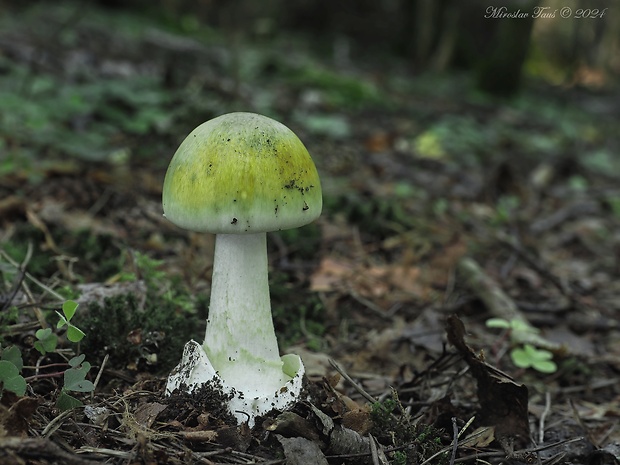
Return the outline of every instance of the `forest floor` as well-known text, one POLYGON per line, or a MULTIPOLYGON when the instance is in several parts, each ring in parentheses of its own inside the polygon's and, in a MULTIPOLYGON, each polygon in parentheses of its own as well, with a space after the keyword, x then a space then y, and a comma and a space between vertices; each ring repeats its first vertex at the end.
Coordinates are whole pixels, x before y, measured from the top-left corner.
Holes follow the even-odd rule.
POLYGON ((617 92, 529 83, 520 96, 499 102, 474 92, 468 76, 415 76, 400 60, 372 57, 364 59, 309 48, 309 38, 227 37, 206 28, 187 32, 151 19, 62 4, 7 13, 0 21, 0 386, 0 464, 142 464, 175 463, 230 464, 440 464, 469 463, 614 464, 620 461, 620 209, 620 103, 617 92), (228 111, 251 111, 271 116, 293 129, 313 156, 322 180, 325 207, 319 220, 303 228, 268 234, 273 319, 282 352, 300 354, 305 363, 311 397, 285 416, 270 415, 252 429, 228 423, 214 399, 172 399, 163 395, 166 376, 179 360, 186 341, 204 335, 213 257, 213 236, 180 230, 162 217, 161 194, 165 170, 180 141, 198 124, 228 111))

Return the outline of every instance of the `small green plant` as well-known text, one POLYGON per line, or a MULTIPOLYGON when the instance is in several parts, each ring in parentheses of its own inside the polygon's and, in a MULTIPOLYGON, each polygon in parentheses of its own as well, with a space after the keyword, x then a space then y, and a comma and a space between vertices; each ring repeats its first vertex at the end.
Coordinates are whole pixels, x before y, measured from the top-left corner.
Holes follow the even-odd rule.
MULTIPOLYGON (((410 463, 421 463, 441 450, 441 431, 429 425, 414 424, 401 403, 395 391, 393 391, 392 396, 374 403, 371 408, 370 416, 374 425, 371 433, 382 443, 397 447, 402 447, 402 449, 391 452, 388 456, 392 465, 398 465, 410 463), (417 444, 416 448, 410 448, 410 444, 417 444)), ((442 464, 447 463, 440 458, 433 463, 442 464)))
POLYGON ((157 290, 159 297, 165 302, 180 308, 189 313, 194 313, 194 306, 190 296, 186 293, 180 291, 180 288, 178 276, 170 276, 162 269, 165 261, 152 258, 148 255, 137 251, 131 252, 133 271, 122 271, 119 278, 123 281, 132 281, 143 280, 149 290, 157 290))
POLYGON ((13 345, 2 350, 0 358, 0 397, 3 390, 12 392, 19 396, 23 396, 25 393, 27 385, 26 381, 20 373, 23 367, 23 363, 20 350, 13 345))
POLYGON ((392 455, 391 465, 407 465, 407 454, 401 451, 395 451, 392 455))
POLYGON ((42 328, 36 331, 35 336, 37 339, 34 344, 34 348, 39 351, 43 355, 52 352, 56 349, 58 340, 58 336, 52 332, 52 328, 42 328))
POLYGON ((65 371, 63 376, 64 380, 64 384, 56 403, 57 407, 62 410, 68 410, 83 405, 80 400, 68 394, 70 392, 92 392, 95 388, 94 384, 90 381, 85 379, 91 367, 90 363, 85 361, 85 355, 83 354, 72 358, 68 362, 70 368, 65 371))
MULTIPOLYGON (((67 410, 82 405, 81 401, 68 393, 72 392, 92 392, 95 388, 94 383, 85 379, 91 367, 90 363, 86 362, 84 354, 73 357, 67 363, 69 368, 63 371, 39 374, 26 378, 20 374, 24 367, 21 351, 16 347, 12 346, 4 349, 0 357, 0 394, 6 390, 21 396, 25 394, 28 381, 44 377, 56 377, 63 376, 64 381, 63 386, 57 400, 57 407, 62 410, 67 410)), ((63 303, 62 313, 57 311, 59 318, 57 330, 67 326, 67 339, 74 343, 81 341, 85 336, 83 331, 71 323, 78 306, 76 302, 70 300, 63 303)), ((54 352, 58 344, 58 336, 49 328, 40 328, 35 334, 34 348, 43 355, 54 352)), ((40 366, 37 368, 49 368, 61 366, 65 364, 51 364, 47 366, 40 366)))
MULTIPOLYGON (((552 361, 553 355, 550 351, 536 347, 532 344, 525 343, 517 345, 511 349, 510 356, 514 365, 520 368, 532 368, 542 373, 554 373, 557 369, 557 365, 552 361)), ((522 341, 530 335, 536 335, 539 333, 538 329, 533 327, 526 322, 516 319, 508 320, 501 318, 492 318, 486 321, 486 326, 490 328, 500 328, 508 330, 510 336, 512 341, 522 341)))
POLYGON ((511 357, 514 364, 520 368, 532 368, 542 373, 554 373, 557 369, 556 363, 552 361, 553 355, 552 353, 546 350, 537 348, 530 344, 524 344, 523 347, 517 347, 511 351, 511 357))
POLYGON ((80 329, 71 323, 71 320, 75 314, 79 304, 72 300, 68 300, 63 303, 62 310, 63 314, 57 311, 56 312, 60 319, 57 325, 57 328, 60 329, 67 325, 67 338, 72 342, 76 343, 80 341, 85 337, 85 333, 80 329))
POLYGON ((392 419, 391 417, 398 405, 396 401, 392 398, 387 398, 381 402, 376 402, 372 405, 371 412, 371 417, 375 423, 382 424, 389 423, 392 419))

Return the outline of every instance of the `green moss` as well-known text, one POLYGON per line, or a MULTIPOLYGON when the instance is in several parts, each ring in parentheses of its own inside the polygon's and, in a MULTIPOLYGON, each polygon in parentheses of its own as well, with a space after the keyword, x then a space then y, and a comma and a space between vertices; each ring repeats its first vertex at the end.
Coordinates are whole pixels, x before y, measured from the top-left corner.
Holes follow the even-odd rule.
MULTIPOLYGON (((399 400, 394 396, 372 405, 371 418, 374 425, 371 432, 381 443, 403 449, 391 454, 392 464, 411 463, 419 463, 423 462, 443 448, 441 440, 441 431, 429 425, 414 424, 406 413, 399 400)), ((446 457, 437 456, 432 463, 440 465, 447 463, 446 457)))
POLYGON ((167 373, 179 362, 186 341, 203 333, 198 328, 204 324, 204 320, 195 315, 179 311, 179 307, 172 302, 157 298, 151 294, 147 298, 143 306, 139 303, 134 295, 122 295, 105 299, 103 306, 93 302, 79 319, 78 324, 86 334, 86 338, 82 341, 82 350, 91 357, 101 359, 107 354, 111 355, 109 364, 121 370, 134 363, 142 368, 149 368, 156 373, 167 373), (156 361, 152 358, 152 354, 156 354, 156 361))

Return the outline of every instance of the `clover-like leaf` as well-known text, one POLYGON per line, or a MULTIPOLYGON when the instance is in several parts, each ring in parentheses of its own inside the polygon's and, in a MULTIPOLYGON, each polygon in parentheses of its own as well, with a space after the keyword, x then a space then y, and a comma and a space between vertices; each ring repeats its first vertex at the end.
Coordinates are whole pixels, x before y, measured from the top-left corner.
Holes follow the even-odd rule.
POLYGON ((69 324, 68 320, 66 319, 64 315, 57 311, 56 312, 57 316, 58 314, 59 320, 57 324, 57 329, 59 329, 69 324))
POLYGON ((16 367, 20 372, 23 367, 23 362, 21 352, 18 347, 14 346, 9 346, 3 350, 0 359, 11 363, 16 366, 16 367))
POLYGON ((537 333, 538 329, 532 326, 527 322, 522 320, 516 319, 514 319, 510 321, 510 328, 514 331, 529 333, 537 333))
POLYGON ((75 314, 79 304, 73 301, 69 300, 63 303, 62 309, 63 313, 55 311, 59 318, 57 325, 58 330, 59 329, 67 325, 67 338, 72 342, 76 343, 80 341, 85 337, 85 333, 79 328, 70 322, 75 314))
POLYGON ((535 361, 533 365, 533 368, 538 371, 542 373, 555 373, 557 370, 557 366, 555 362, 549 360, 547 361, 535 361))
POLYGON ((43 356, 47 353, 52 352, 56 349, 57 345, 58 339, 57 335, 53 333, 51 328, 44 328, 36 331, 35 335, 37 339, 34 344, 35 349, 37 349, 43 356))
POLYGON ((72 368, 76 368, 80 366, 85 359, 85 354, 81 354, 74 357, 69 360, 68 363, 72 368))
POLYGON ((68 300, 63 303, 62 310, 66 318, 66 321, 69 322, 73 317, 76 312, 77 308, 80 305, 76 302, 71 300, 68 300))
POLYGON ((512 350, 510 354, 513 362, 517 367, 522 368, 530 368, 532 364, 531 358, 527 351, 523 348, 519 347, 512 350))
POLYGON ((77 392, 92 392, 95 388, 94 384, 90 381, 85 379, 86 376, 91 367, 90 362, 82 362, 81 365, 70 368, 64 372, 64 389, 77 392))
POLYGON ((72 342, 76 343, 80 341, 85 337, 85 333, 79 328, 70 323, 68 324, 67 333, 67 338, 72 342))
POLYGON ((27 384, 24 378, 20 374, 18 368, 11 362, 4 360, 0 360, 0 384, 3 389, 14 393, 19 396, 23 396, 26 391, 27 384))
POLYGON ((486 326, 490 328, 497 328, 510 329, 511 327, 511 322, 502 318, 491 318, 487 320, 486 321, 486 326))
POLYGON ((553 354, 546 350, 537 348, 530 344, 526 344, 522 347, 516 348, 511 351, 511 357, 514 364, 520 368, 532 368, 543 373, 552 373, 557 370, 557 366, 551 359, 553 358, 553 354))
POLYGON ((62 411, 66 411, 78 407, 82 406, 84 403, 70 395, 63 389, 60 393, 56 402, 56 406, 62 411))

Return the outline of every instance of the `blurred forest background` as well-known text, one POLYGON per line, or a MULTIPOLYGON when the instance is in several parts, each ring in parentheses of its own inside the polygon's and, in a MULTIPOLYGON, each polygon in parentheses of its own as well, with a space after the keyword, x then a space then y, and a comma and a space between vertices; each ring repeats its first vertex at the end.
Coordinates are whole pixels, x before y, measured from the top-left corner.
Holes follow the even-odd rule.
MULTIPOLYGON (((335 103, 340 109, 369 107, 378 102, 395 103, 386 93, 401 94, 428 86, 429 93, 448 96, 451 92, 477 99, 517 96, 525 77, 532 86, 547 85, 552 98, 559 98, 565 89, 616 90, 620 66, 620 14, 617 4, 600 0, 549 1, 539 5, 536 1, 513 0, 490 4, 484 1, 428 0, 344 1, 274 0, 261 1, 103 0, 96 2, 14 2, 2 1, 2 45, 4 114, 2 124, 4 134, 24 134, 28 145, 42 137, 39 130, 30 134, 29 126, 41 124, 50 106, 55 107, 52 118, 59 122, 82 118, 87 108, 107 92, 129 93, 136 80, 145 79, 152 96, 149 110, 137 102, 126 102, 138 113, 131 123, 138 132, 180 121, 169 106, 182 90, 184 100, 210 100, 199 94, 210 85, 225 89, 228 109, 236 107, 278 114, 279 96, 274 95, 277 80, 290 85, 302 99, 292 110, 309 126, 332 132, 346 131, 345 124, 330 124, 331 119, 308 115, 323 104, 335 103), (58 88, 59 71, 77 86, 68 98, 56 103, 51 94, 58 88), (84 82, 99 78, 101 83, 84 87, 84 82), (333 94, 331 103, 319 94, 326 91, 333 94), (20 69, 10 66, 15 58, 20 69)), ((102 141, 91 131, 85 131, 92 158, 99 158, 102 141)), ((72 153, 72 138, 56 126, 57 141, 72 153)), ((225 110, 212 100, 212 107, 201 119, 225 110)), ((124 120, 123 109, 108 105, 107 112, 119 111, 118 118, 124 120)))
MULTIPOLYGON (((587 436, 587 445, 563 463, 590 463, 585 452, 620 442, 617 426, 620 373, 620 107, 620 3, 612 0, 155 0, 23 1, 0 0, 0 286, 0 361, 41 405, 20 434, 38 435, 41 431, 80 452, 123 450, 125 463, 144 453, 185 454, 181 440, 157 436, 143 448, 118 422, 103 433, 86 420, 77 427, 59 416, 57 432, 47 430, 69 388, 56 370, 81 353, 99 373, 96 393, 72 392, 75 401, 136 407, 138 400, 124 397, 121 390, 140 381, 153 402, 163 402, 161 381, 178 361, 185 341, 202 337, 208 308, 213 237, 179 230, 162 218, 161 191, 165 170, 179 143, 200 123, 229 111, 251 111, 275 118, 293 129, 313 155, 323 183, 324 213, 316 223, 300 229, 270 233, 270 284, 275 325, 281 348, 301 353, 311 380, 333 372, 327 357, 336 358, 371 396, 385 400, 397 392, 417 421, 452 432, 451 416, 475 417, 472 377, 454 365, 434 370, 447 353, 444 320, 457 312, 466 323, 471 344, 489 355, 487 360, 529 386, 531 423, 540 441, 587 436), (87 335, 77 346, 67 339, 55 313, 68 298, 81 304, 74 321, 87 335), (511 356, 525 351, 510 333, 514 317, 539 336, 526 361, 511 356), (474 271, 503 291, 501 306, 470 282, 474 271), (439 401, 439 394, 462 400, 460 413, 439 401), (485 324, 493 317, 506 319, 503 334, 485 324)), ((408 428, 395 445, 385 432, 408 424, 408 419, 373 432, 382 445, 398 447, 418 441, 408 428)), ((178 432, 197 424, 150 424, 144 427, 178 432)), ((421 463, 423 458, 395 460, 391 463, 421 463)), ((348 394, 361 404, 367 402, 349 388, 348 394)), ((437 441, 449 448, 451 436, 437 441)))

